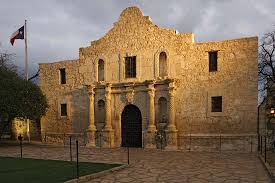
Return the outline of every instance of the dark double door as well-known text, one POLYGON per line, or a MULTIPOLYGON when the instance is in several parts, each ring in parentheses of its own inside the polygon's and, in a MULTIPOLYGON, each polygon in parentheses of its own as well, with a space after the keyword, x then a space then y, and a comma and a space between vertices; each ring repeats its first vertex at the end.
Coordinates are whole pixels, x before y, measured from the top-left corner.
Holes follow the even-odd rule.
POLYGON ((122 138, 122 142, 121 146, 124 147, 142 147, 142 119, 140 110, 134 105, 127 105, 124 109, 122 113, 121 122, 122 133, 121 131, 122 138))

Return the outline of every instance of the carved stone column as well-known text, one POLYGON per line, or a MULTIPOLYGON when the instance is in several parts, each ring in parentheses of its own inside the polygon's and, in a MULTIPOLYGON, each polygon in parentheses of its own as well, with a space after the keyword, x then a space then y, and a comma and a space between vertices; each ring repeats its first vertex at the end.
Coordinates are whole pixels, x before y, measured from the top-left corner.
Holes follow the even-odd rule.
POLYGON ((102 146, 105 147, 109 147, 109 148, 114 146, 114 131, 112 127, 111 114, 111 84, 106 84, 105 91, 105 104, 106 108, 105 113, 105 125, 102 132, 103 138, 102 146))
POLYGON ((166 131, 165 129, 166 135, 166 142, 167 144, 166 149, 177 149, 177 131, 175 123, 175 92, 174 81, 170 81, 169 85, 168 98, 169 96, 168 103, 168 125, 166 131))
POLYGON ((155 92, 154 83, 153 81, 148 84, 148 88, 149 104, 149 122, 147 130, 146 138, 146 142, 145 144, 146 148, 156 148, 155 137, 156 130, 155 119, 155 92))
POLYGON ((89 101, 89 125, 87 131, 87 137, 88 141, 87 146, 94 147, 96 146, 95 142, 96 128, 94 121, 94 96, 95 92, 94 91, 94 86, 92 85, 90 85, 86 88, 88 89, 89 101))

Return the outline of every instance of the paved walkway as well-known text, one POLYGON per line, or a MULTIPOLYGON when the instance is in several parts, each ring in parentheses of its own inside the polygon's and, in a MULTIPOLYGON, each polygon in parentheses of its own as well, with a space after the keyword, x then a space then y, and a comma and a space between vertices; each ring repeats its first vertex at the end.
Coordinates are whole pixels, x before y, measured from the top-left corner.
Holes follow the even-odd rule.
MULTIPOLYGON (((130 149, 130 167, 125 169, 91 181, 92 182, 165 182, 201 183, 208 182, 218 183, 222 182, 226 183, 265 182, 270 182, 269 178, 263 166, 255 154, 245 153, 227 153, 191 152, 171 152, 154 150, 134 149, 130 149)), ((84 161, 122 163, 127 164, 127 150, 122 148, 118 149, 94 149, 81 147, 80 150, 80 161, 84 161)), ((27 157, 47 159, 53 159, 70 160, 69 147, 63 147, 39 145, 25 145, 23 151, 23 156, 27 157)), ((0 156, 20 156, 20 150, 18 146, 0 146, 0 156)), ((75 158, 75 152, 73 152, 74 156, 75 158)))

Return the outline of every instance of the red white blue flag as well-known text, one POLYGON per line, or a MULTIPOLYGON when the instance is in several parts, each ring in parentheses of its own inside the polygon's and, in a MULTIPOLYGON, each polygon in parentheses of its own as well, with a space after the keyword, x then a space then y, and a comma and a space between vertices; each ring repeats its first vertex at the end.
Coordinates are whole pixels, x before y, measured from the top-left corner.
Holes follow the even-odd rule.
POLYGON ((12 34, 10 39, 10 43, 13 45, 15 41, 15 39, 24 39, 24 26, 23 26, 20 28, 12 34))

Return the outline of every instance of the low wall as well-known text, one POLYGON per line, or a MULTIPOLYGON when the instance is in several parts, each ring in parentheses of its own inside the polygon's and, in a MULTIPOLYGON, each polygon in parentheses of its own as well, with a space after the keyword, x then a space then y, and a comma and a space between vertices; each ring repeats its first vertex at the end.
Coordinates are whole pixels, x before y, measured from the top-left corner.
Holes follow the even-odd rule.
MULTIPOLYGON (((258 136, 254 134, 178 134, 178 149, 185 151, 208 151, 212 152, 221 151, 231 151, 252 152, 256 152, 258 148, 258 136)), ((86 133, 47 133, 42 133, 41 139, 43 143, 53 144, 68 145, 70 144, 70 136, 72 144, 75 144, 75 141, 78 140, 79 144, 83 146, 87 144, 87 137, 86 133)), ((156 148, 161 149, 165 149, 166 144, 165 135, 164 133, 161 141, 156 137, 156 148)), ((96 143, 99 148, 100 146, 100 135, 96 139, 96 143)))
POLYGON ((233 151, 252 152, 256 152, 258 147, 258 136, 254 134, 194 134, 184 135, 180 134, 182 135, 178 135, 178 146, 180 150, 193 151, 233 151))
POLYGON ((83 145, 82 146, 86 145, 87 141, 86 134, 84 133, 50 133, 44 132, 46 133, 42 133, 41 138, 43 143, 52 144, 69 145, 70 143, 70 137, 71 139, 71 143, 74 144, 75 144, 76 140, 78 140, 79 145, 83 145))

